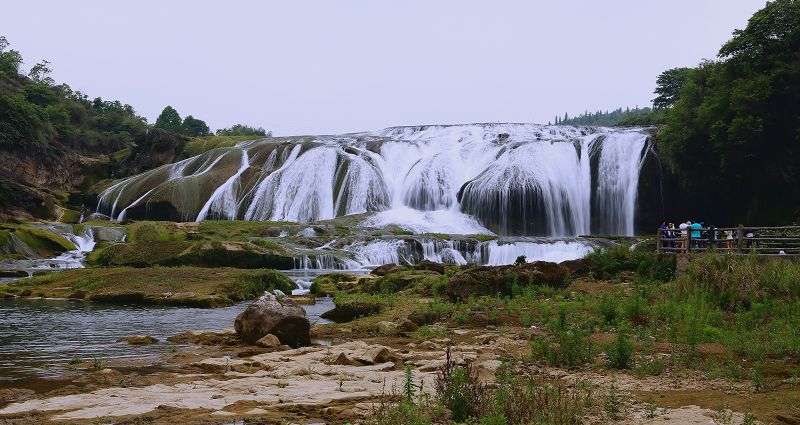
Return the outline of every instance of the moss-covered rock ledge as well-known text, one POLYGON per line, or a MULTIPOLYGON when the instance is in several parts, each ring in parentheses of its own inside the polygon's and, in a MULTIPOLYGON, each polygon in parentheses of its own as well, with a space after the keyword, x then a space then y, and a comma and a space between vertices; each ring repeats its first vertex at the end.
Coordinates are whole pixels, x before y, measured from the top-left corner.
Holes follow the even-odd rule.
POLYGON ((0 295, 21 297, 66 298, 99 302, 130 304, 165 305, 207 307, 220 307, 255 298, 265 291, 277 289, 288 293, 297 286, 286 276, 272 269, 241 270, 228 268, 209 268, 187 267, 165 268, 124 268, 72 269, 15 281, 0 288, 0 295))

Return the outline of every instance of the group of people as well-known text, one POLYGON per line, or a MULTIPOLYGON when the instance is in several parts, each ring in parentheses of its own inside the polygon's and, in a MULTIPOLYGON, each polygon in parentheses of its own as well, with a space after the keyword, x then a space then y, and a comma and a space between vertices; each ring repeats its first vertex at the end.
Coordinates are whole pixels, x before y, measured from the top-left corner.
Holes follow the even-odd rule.
POLYGON ((703 222, 694 222, 688 220, 681 223, 676 227, 674 223, 663 222, 659 228, 662 239, 662 248, 672 248, 676 251, 685 251, 688 247, 691 239, 691 249, 705 249, 709 247, 711 242, 717 242, 717 247, 720 248, 732 249, 734 236, 732 230, 719 230, 712 226, 707 228, 703 222))

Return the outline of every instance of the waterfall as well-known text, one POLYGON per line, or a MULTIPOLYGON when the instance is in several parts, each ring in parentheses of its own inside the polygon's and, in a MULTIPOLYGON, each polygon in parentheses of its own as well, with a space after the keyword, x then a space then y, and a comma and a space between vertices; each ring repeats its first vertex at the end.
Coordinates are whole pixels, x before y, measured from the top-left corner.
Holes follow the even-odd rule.
POLYGON ((471 240, 447 240, 432 238, 417 238, 413 239, 399 239, 364 241, 355 242, 342 248, 342 252, 350 254, 353 259, 343 258, 341 253, 337 256, 322 253, 311 256, 308 255, 295 259, 295 267, 299 269, 342 270, 363 270, 386 264, 411 265, 423 260, 440 263, 462 265, 470 264, 483 265, 502 265, 513 264, 519 256, 525 256, 527 262, 538 261, 561 262, 581 258, 594 250, 594 245, 582 240, 553 240, 547 239, 497 240, 482 242, 471 240))
POLYGON ((648 146, 648 134, 642 129, 621 129, 523 124, 473 124, 444 126, 396 127, 376 132, 295 138, 267 138, 218 149, 117 182, 100 194, 97 211, 116 219, 233 219, 308 222, 370 212, 361 225, 372 228, 393 225, 414 233, 529 235, 563 237, 594 233, 633 235, 640 170, 652 151, 648 146))
POLYGON ((634 235, 634 220, 639 174, 646 152, 646 139, 637 133, 623 133, 604 138, 599 160, 596 202, 600 226, 599 230, 600 234, 621 235, 634 235))
POLYGON ((237 194, 241 186, 240 177, 250 166, 249 156, 247 150, 241 150, 241 165, 235 174, 234 174, 215 190, 198 214, 196 221, 201 221, 207 218, 209 211, 226 219, 233 220, 237 218, 238 210, 237 194))

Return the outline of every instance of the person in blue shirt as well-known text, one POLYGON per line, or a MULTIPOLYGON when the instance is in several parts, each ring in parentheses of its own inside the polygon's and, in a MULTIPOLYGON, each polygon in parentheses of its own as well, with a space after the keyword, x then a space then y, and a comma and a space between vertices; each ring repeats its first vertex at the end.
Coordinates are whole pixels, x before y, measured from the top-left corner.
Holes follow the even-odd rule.
POLYGON ((694 245, 697 249, 701 247, 700 241, 696 240, 697 239, 701 238, 701 234, 700 230, 702 227, 701 223, 696 222, 692 223, 689 227, 692 229, 691 234, 692 240, 693 238, 694 245))

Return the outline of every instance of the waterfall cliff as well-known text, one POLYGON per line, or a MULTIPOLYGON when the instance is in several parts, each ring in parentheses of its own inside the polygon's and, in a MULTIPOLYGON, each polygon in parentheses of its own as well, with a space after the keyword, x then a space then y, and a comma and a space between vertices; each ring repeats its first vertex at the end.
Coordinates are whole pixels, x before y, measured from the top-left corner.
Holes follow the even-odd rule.
POLYGON ((368 226, 398 225, 416 233, 434 232, 457 234, 495 233, 509 235, 569 236, 593 233, 633 235, 641 167, 652 153, 645 130, 523 124, 471 124, 444 126, 395 127, 376 132, 328 136, 272 137, 217 149, 114 183, 100 194, 97 210, 113 219, 162 219, 179 220, 232 219, 306 222, 368 212, 374 213, 361 224, 368 226))

